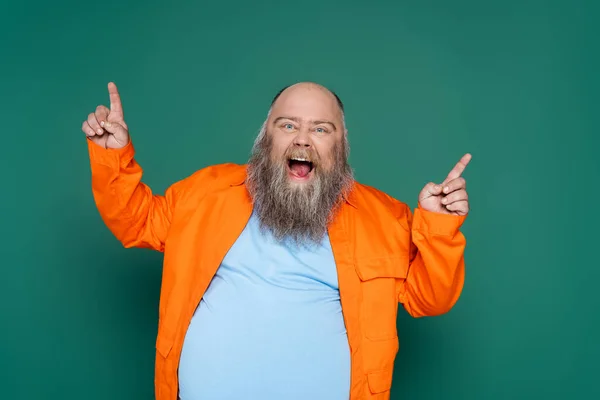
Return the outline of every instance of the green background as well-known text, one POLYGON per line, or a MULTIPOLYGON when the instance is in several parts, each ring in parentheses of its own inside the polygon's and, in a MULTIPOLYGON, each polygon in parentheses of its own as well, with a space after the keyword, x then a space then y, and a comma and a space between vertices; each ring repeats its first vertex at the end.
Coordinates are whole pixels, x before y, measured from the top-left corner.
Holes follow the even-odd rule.
POLYGON ((157 193, 203 166, 229 161, 244 163, 272 96, 283 86, 301 80, 314 80, 335 90, 346 104, 353 163, 358 179, 415 206, 418 192, 428 180, 440 181, 466 151, 474 157, 465 174, 473 210, 463 229, 468 239, 466 287, 453 311, 439 318, 413 319, 402 312, 398 321, 401 344, 394 377, 392 399, 599 399, 598 369, 600 328, 598 289, 598 178, 599 52, 598 1, 403 1, 199 2, 115 1, 5 2, 0 5, 1 85, 1 261, 0 397, 4 399, 148 399, 153 397, 153 365, 162 254, 140 249, 124 250, 104 226, 93 204, 87 151, 81 123, 98 104, 108 104, 107 83, 114 80, 121 90, 125 113, 147 182, 157 193))

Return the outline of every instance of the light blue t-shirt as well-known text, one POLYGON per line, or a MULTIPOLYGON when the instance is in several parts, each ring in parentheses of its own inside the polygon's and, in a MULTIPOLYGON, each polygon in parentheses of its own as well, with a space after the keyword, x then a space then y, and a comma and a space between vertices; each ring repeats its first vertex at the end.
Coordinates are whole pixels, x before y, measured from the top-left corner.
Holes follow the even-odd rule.
POLYGON ((284 400, 347 400, 349 396, 350 374, 350 355, 339 295, 336 269, 329 240, 325 238, 321 244, 308 249, 275 242, 271 236, 260 231, 257 218, 253 214, 243 232, 227 254, 193 316, 184 341, 179 370, 180 399, 185 400, 284 400))

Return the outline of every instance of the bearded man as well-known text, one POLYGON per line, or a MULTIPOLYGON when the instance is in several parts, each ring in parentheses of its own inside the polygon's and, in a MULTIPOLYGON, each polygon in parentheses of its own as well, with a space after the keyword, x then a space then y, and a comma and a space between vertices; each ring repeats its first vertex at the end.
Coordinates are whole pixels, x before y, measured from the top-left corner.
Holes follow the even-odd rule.
POLYGON ((420 193, 414 215, 406 204, 378 190, 355 181, 347 159, 349 150, 343 103, 335 93, 315 83, 305 82, 287 87, 275 96, 246 166, 229 163, 205 167, 169 187, 164 195, 155 194, 141 181, 142 169, 136 161, 116 84, 109 83, 110 108, 99 105, 83 124, 91 163, 93 196, 103 221, 124 246, 150 248, 165 253, 156 345, 155 389, 157 400, 286 399, 363 400, 390 399, 394 361, 398 350, 397 313, 398 303, 413 317, 434 316, 448 312, 457 301, 463 288, 465 236, 459 231, 470 207, 462 173, 471 157, 467 153, 440 184, 428 183, 420 193))

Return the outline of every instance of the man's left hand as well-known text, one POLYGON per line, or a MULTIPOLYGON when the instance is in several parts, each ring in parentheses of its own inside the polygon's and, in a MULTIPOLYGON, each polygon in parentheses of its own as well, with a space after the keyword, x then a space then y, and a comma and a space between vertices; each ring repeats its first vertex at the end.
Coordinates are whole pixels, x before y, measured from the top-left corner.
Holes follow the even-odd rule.
POLYGON ((433 212, 445 214, 463 216, 468 214, 469 210, 469 205, 465 179, 461 176, 467 165, 471 159, 471 155, 466 153, 450 172, 444 181, 440 184, 430 182, 424 187, 419 195, 419 204, 422 209, 433 212))

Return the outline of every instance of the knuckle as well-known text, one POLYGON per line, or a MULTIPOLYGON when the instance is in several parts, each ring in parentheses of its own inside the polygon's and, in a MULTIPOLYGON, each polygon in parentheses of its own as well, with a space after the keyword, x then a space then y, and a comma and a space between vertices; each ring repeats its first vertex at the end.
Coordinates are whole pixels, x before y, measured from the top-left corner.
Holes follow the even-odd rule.
POLYGON ((101 105, 98 105, 95 111, 96 116, 97 115, 102 115, 106 114, 107 108, 105 106, 101 105))

